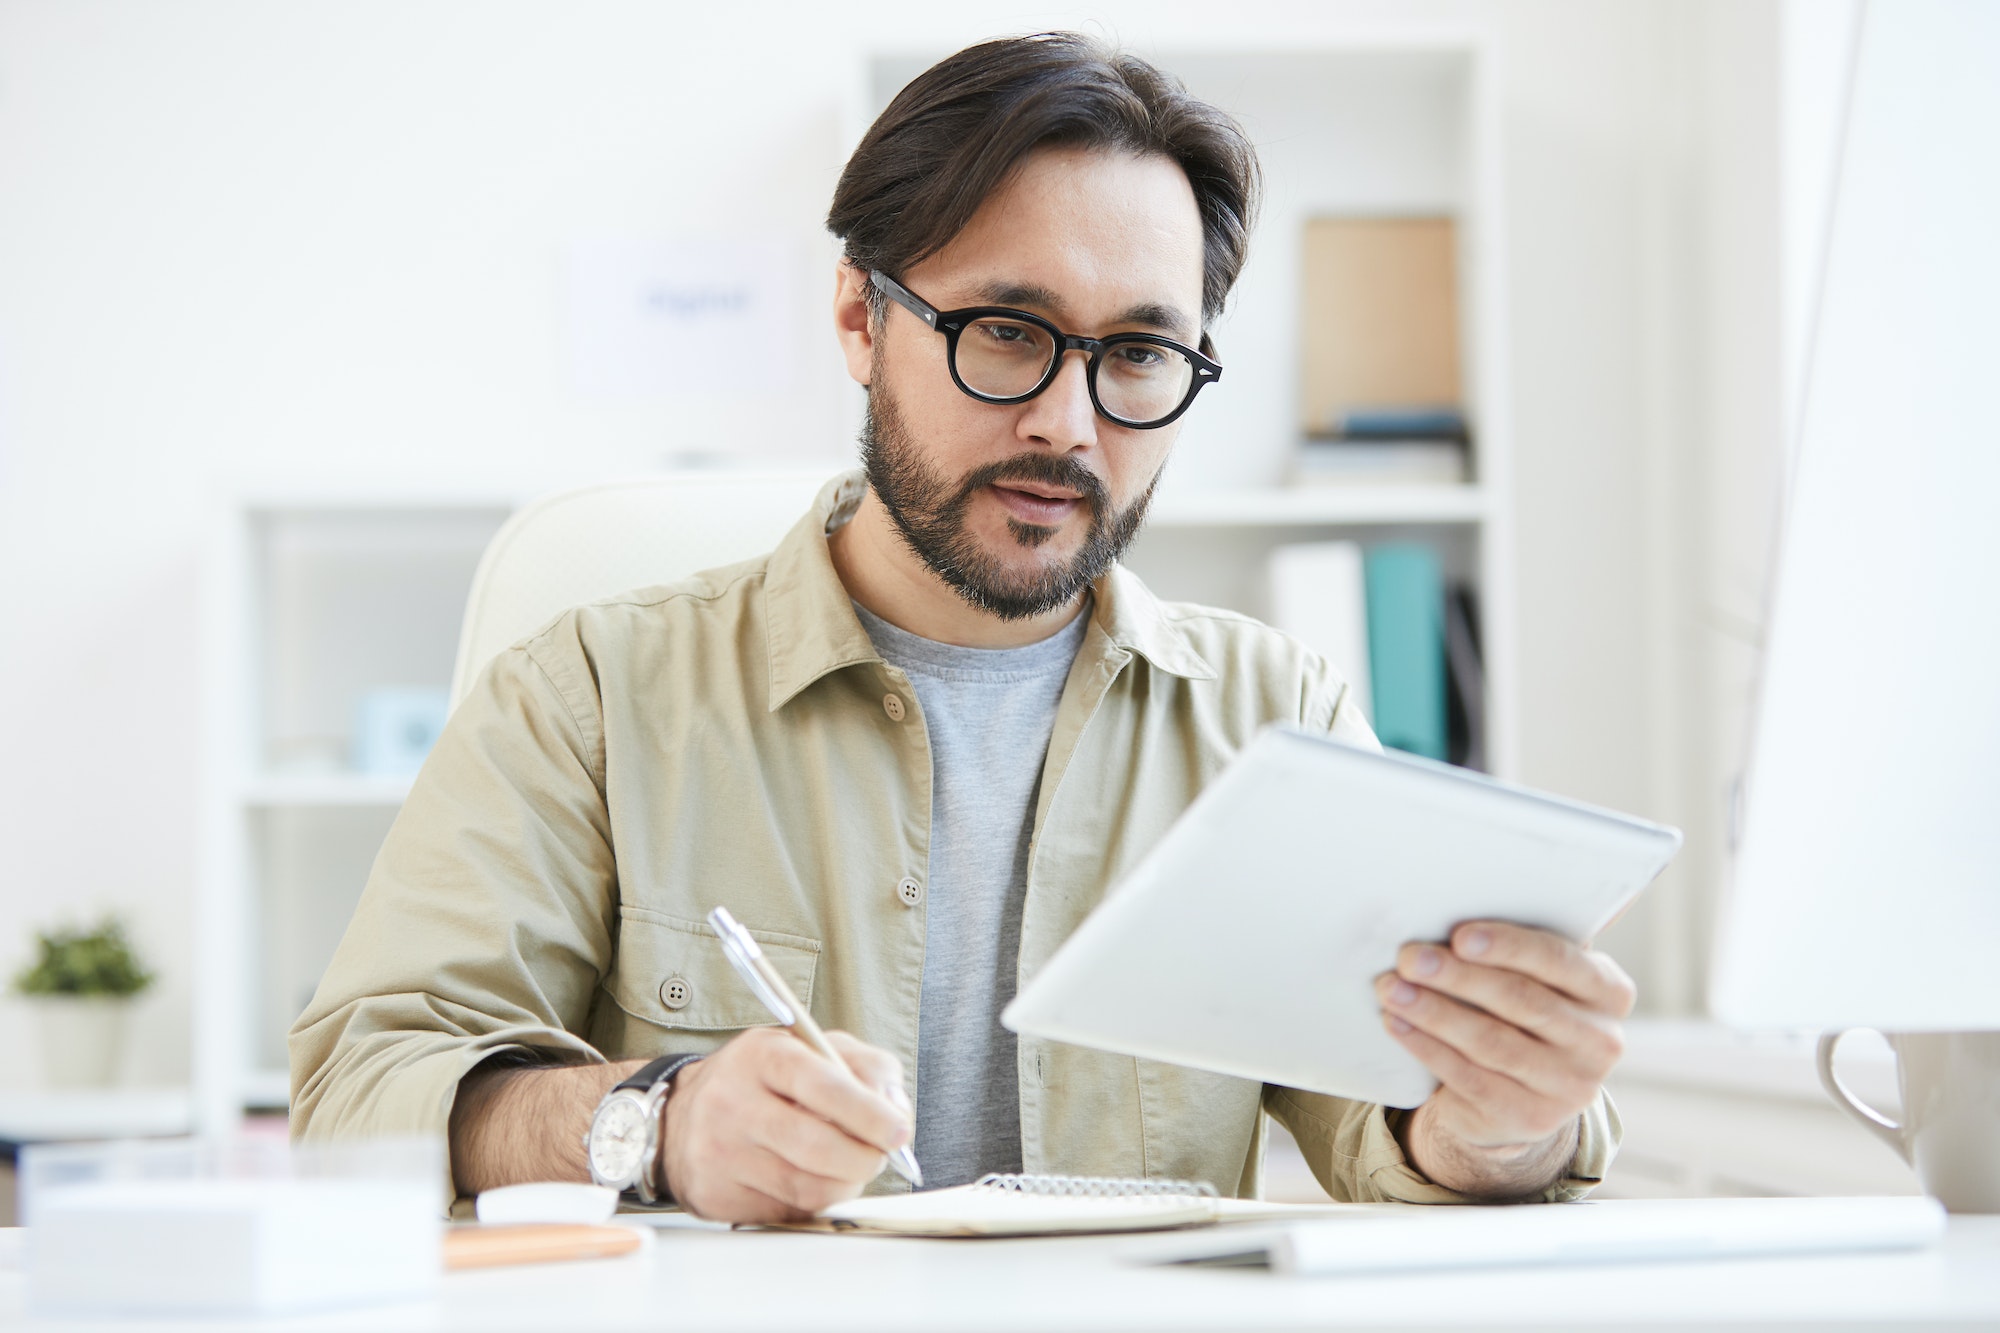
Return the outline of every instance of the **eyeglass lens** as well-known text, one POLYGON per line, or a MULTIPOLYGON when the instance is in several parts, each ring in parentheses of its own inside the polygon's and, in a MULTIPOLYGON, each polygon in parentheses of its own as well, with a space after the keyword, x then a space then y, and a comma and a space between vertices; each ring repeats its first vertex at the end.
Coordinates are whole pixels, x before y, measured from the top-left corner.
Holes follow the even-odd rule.
MULTIPOLYGON (((960 379, 974 392, 996 398, 1015 398, 1033 391, 1047 373, 1056 353, 1056 342, 1045 328, 1019 321, 987 316, 968 323, 957 340, 956 367, 960 379)), ((1194 378, 1195 366, 1185 355, 1165 344, 1139 341, 1117 343, 1103 351, 1097 370, 1096 393, 1105 411, 1127 422, 1148 423, 1171 415, 1182 403, 1194 378)))

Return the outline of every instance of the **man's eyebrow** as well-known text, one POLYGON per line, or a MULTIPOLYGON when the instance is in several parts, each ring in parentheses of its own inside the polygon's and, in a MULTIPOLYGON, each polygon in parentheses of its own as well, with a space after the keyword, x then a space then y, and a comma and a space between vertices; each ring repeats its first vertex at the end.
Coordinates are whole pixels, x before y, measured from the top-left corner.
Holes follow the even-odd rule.
MULTIPOLYGON (((976 303, 1050 312, 1058 317, 1066 312, 1066 304, 1058 294, 1041 285, 1002 281, 975 288, 976 303)), ((1157 302, 1143 302, 1128 308, 1113 319, 1113 324, 1151 327, 1190 342, 1195 334, 1194 322, 1175 306, 1157 302)))

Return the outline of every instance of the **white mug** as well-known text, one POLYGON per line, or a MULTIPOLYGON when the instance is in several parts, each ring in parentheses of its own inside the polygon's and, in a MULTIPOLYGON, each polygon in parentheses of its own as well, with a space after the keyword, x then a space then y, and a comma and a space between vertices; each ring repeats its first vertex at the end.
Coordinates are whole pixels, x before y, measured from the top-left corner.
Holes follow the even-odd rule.
POLYGON ((1834 1069, 1834 1052, 1844 1030, 1824 1034, 1818 1042, 1817 1063, 1821 1083, 1845 1112, 1896 1150, 1915 1170, 1925 1191, 1956 1213, 2000 1213, 2000 1032, 1884 1033, 1896 1053, 1903 1108, 1900 1124, 1859 1101, 1839 1080, 1834 1069))

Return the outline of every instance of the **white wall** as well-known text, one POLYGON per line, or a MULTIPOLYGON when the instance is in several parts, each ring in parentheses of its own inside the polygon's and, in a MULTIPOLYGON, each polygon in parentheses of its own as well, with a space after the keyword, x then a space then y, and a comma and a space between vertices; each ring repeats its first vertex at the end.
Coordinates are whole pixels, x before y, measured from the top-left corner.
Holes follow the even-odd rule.
MULTIPOLYGON (((0 700, 0 962, 14 957, 30 924, 108 904, 125 909, 168 979, 145 1009, 133 1078, 171 1079, 185 1072, 189 905, 195 867, 199 566, 207 497, 247 478, 625 474, 727 440, 751 455, 843 454, 854 409, 832 355, 785 394, 751 404, 693 386, 649 400, 589 397, 566 377, 558 329, 564 248, 583 235, 765 236, 818 264, 829 251, 817 227, 862 106, 865 52, 952 46, 996 32, 1093 23, 1136 46, 1186 49, 1221 39, 1212 2, 1051 6, 578 4, 0 0, 0 700)), ((1386 25, 1490 25, 1502 43, 1513 413, 1518 464, 1522 771, 1529 782, 1652 815, 1683 818, 1696 780, 1675 745, 1700 697, 1682 609, 1701 490, 1675 478, 1714 428, 1699 394, 1720 368, 1703 340, 1702 151, 1728 152, 1733 130, 1701 120, 1706 99, 1742 98, 1756 118, 1769 4, 1422 1, 1229 5, 1227 43, 1274 49, 1386 25)), ((1627 962, 1677 1004, 1688 989, 1652 944, 1687 924, 1666 895, 1618 931, 1627 962)), ((802 319, 818 320, 826 281, 798 295, 802 319)), ((0 1008, 0 1039, 26 1040, 12 1006, 0 1008)), ((24 1060, 0 1066, 0 1085, 33 1077, 24 1060)))

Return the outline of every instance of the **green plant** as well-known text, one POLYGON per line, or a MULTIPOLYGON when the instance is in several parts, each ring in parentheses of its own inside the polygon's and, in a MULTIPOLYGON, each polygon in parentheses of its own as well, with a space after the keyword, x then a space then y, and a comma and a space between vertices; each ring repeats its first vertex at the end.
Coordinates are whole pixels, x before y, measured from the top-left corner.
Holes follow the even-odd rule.
POLYGON ((14 979, 15 990, 24 995, 122 997, 138 994, 155 979, 134 954, 118 918, 106 916, 92 929, 59 929, 36 932, 38 956, 32 964, 18 971, 14 979))

